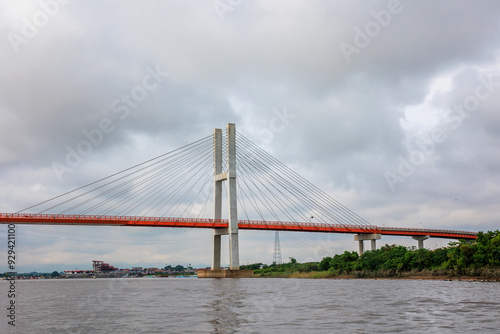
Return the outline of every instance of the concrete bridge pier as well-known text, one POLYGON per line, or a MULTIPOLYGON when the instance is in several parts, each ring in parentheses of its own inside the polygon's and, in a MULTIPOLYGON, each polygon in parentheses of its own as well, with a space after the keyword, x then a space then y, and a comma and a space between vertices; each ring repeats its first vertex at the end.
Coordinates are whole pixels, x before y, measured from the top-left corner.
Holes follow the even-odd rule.
POLYGON ((235 124, 227 124, 226 134, 227 138, 227 184, 229 216, 228 221, 229 247, 230 267, 231 270, 239 270, 239 253, 238 230, 237 202, 236 179, 236 131, 235 124))
POLYGON ((413 239, 418 241, 418 249, 423 249, 424 247, 424 240, 426 240, 430 238, 430 236, 426 235, 422 236, 412 236, 412 240, 413 239))
POLYGON ((238 232, 237 202, 236 193, 236 132, 234 124, 227 124, 227 173, 222 173, 222 129, 214 129, 214 220, 221 220, 222 204, 222 181, 227 182, 229 216, 228 228, 213 229, 213 245, 212 270, 220 270, 221 256, 221 235, 229 235, 229 254, 230 270, 239 270, 239 255, 238 232))
MULTIPOLYGON (((212 265, 212 270, 220 270, 221 266, 221 235, 227 234, 227 229, 213 229, 213 242, 212 265)), ((222 173, 222 129, 214 129, 214 175, 216 176, 222 173)), ((214 219, 219 221, 222 217, 222 184, 223 180, 219 180, 215 176, 214 185, 214 219)))
POLYGON ((381 238, 381 234, 359 234, 354 236, 354 240, 359 242, 359 255, 362 255, 364 251, 364 240, 371 240, 371 248, 372 250, 376 250, 376 240, 380 240, 381 238))
POLYGON ((237 202, 236 175, 236 130, 234 124, 228 124, 226 129, 227 143, 226 148, 227 152, 227 172, 223 173, 222 162, 223 164, 222 153, 222 129, 214 129, 214 219, 219 221, 222 217, 222 192, 223 182, 227 181, 228 205, 228 228, 217 228, 213 230, 213 242, 212 265, 211 270, 200 270, 197 277, 210 277, 214 278, 233 277, 248 277, 254 274, 252 270, 239 270, 239 253, 238 230, 237 202), (221 235, 229 235, 229 270, 221 270, 221 235))

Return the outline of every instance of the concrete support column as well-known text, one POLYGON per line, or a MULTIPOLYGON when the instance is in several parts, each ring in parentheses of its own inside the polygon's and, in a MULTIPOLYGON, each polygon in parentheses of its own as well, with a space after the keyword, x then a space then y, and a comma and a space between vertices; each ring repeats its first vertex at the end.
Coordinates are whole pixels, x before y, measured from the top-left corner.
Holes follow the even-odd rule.
POLYGON ((430 238, 430 236, 423 235, 425 236, 412 236, 412 240, 413 239, 418 241, 418 249, 423 249, 424 247, 424 240, 426 240, 430 238))
POLYGON ((215 232, 216 228, 213 231, 213 248, 212 265, 211 269, 213 270, 217 270, 221 268, 221 235, 217 235, 215 232))
MULTIPOLYGON (((218 180, 216 176, 222 173, 222 129, 214 129, 214 198, 214 220, 221 220, 222 210, 222 180, 218 180)), ((221 265, 221 235, 217 229, 213 229, 213 243, 212 270, 216 270, 220 269, 221 265)))
POLYGON ((239 270, 239 254, 238 231, 237 201, 236 182, 236 129, 235 124, 227 124, 227 129, 226 133, 227 139, 227 186, 228 198, 229 220, 228 225, 229 243, 230 270, 239 270))
POLYGON ((364 251, 364 246, 363 241, 366 240, 371 240, 371 246, 372 250, 376 250, 376 240, 382 239, 381 238, 381 234, 359 234, 354 236, 354 240, 359 242, 359 255, 362 255, 364 251))

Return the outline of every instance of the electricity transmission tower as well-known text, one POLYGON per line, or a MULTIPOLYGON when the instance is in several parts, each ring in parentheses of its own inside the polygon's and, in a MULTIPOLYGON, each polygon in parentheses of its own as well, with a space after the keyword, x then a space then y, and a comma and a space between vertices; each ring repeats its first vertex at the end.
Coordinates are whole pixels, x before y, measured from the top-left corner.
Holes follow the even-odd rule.
POLYGON ((275 233, 275 241, 273 259, 273 264, 277 265, 278 264, 282 264, 281 252, 280 248, 279 233, 277 230, 275 233))

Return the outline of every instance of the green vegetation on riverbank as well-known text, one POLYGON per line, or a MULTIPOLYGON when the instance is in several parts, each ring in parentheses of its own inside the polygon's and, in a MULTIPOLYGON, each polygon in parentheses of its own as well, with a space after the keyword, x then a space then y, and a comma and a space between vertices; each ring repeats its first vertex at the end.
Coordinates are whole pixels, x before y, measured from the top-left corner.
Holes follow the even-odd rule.
POLYGON ((241 269, 254 269, 257 276, 266 277, 301 277, 322 278, 346 276, 364 278, 422 276, 459 276, 480 277, 492 279, 500 279, 500 230, 492 232, 479 232, 477 240, 469 241, 450 242, 448 247, 433 250, 409 248, 395 245, 386 245, 377 250, 367 251, 360 256, 355 252, 347 252, 324 258, 321 262, 299 263, 292 257, 290 262, 280 265, 269 265, 255 264, 241 267, 241 269))

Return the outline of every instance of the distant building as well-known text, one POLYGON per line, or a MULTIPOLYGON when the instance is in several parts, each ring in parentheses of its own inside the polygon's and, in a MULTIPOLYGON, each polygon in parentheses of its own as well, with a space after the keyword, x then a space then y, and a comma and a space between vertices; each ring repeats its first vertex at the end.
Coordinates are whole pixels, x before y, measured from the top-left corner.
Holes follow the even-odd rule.
POLYGON ((68 270, 70 271, 65 271, 64 270, 63 275, 69 276, 67 275, 90 275, 94 274, 94 271, 92 270, 68 270))
POLYGON ((118 270, 119 269, 112 266, 107 263, 105 263, 102 261, 93 260, 93 271, 96 273, 105 273, 118 270))

